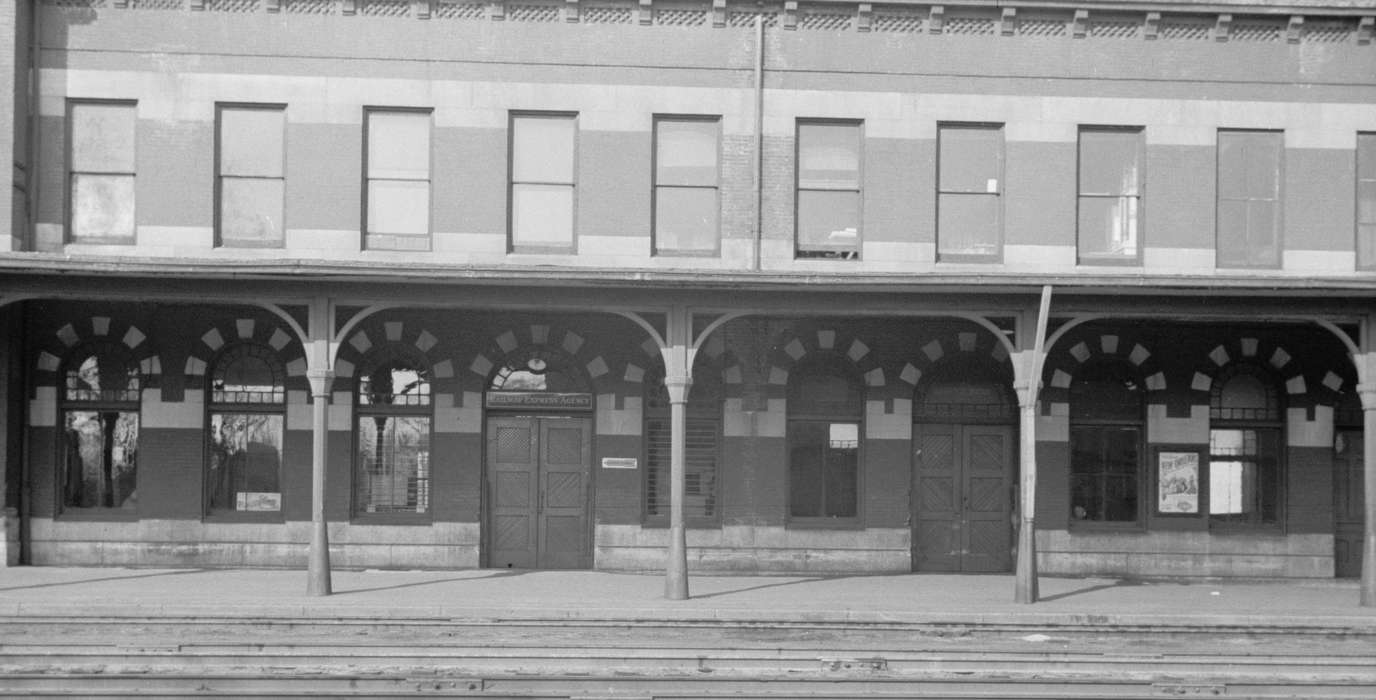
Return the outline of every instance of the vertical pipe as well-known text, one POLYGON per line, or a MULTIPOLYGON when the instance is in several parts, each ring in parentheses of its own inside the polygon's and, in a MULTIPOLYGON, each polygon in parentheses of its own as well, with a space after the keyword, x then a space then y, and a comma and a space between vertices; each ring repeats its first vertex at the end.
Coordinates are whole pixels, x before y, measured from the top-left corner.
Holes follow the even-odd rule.
POLYGON ((25 197, 27 196, 25 230, 22 240, 16 248, 30 251, 36 249, 36 228, 39 205, 40 176, 38 163, 41 122, 40 62, 41 56, 41 0, 33 0, 30 33, 29 97, 25 117, 29 124, 27 148, 25 197))
POLYGON ((755 213, 752 262, 753 269, 759 271, 762 267, 763 206, 763 103, 764 41, 763 16, 762 11, 756 14, 755 23, 756 47, 754 80, 755 96, 755 123, 753 163, 754 177, 755 213))
POLYGON ((1360 589, 1360 605, 1364 607, 1376 607, 1376 385, 1365 384, 1360 386, 1363 409, 1363 427, 1364 527, 1360 589))

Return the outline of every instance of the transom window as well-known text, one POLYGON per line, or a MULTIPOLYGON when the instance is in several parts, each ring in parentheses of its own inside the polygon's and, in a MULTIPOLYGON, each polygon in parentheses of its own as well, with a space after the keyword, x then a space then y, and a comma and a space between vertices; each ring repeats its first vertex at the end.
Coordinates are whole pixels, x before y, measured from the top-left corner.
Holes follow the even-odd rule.
POLYGON ((81 347, 68 358, 63 374, 65 383, 61 409, 63 430, 61 484, 63 511, 73 512, 90 509, 111 509, 134 510, 137 505, 137 465, 140 415, 139 409, 141 378, 137 365, 122 346, 112 343, 95 343, 81 347))
POLYGON ((543 346, 532 346, 519 349, 509 354, 505 362, 494 374, 489 385, 490 391, 521 391, 567 393, 590 393, 591 389, 585 377, 574 368, 571 358, 559 351, 543 346))
POLYGON ((426 514, 430 506, 432 409, 430 369, 423 359, 402 346, 388 345, 377 351, 363 364, 357 385, 356 412, 355 512, 361 514, 396 513, 426 514))
POLYGON ((914 419, 931 422, 1012 422, 1016 416, 1016 403, 1009 391, 1011 380, 1000 376, 996 369, 983 363, 955 359, 945 361, 925 378, 914 405, 914 419))
POLYGON ((1144 390, 1135 372, 1124 362, 1117 360, 1094 360, 1083 365, 1075 374, 1069 390, 1071 459, 1071 521, 1106 523, 1130 523, 1139 520, 1143 458, 1144 390))
POLYGON ((281 472, 286 403, 285 372, 282 362, 271 348, 251 342, 231 345, 213 362, 208 417, 208 450, 206 480, 206 507, 210 514, 253 512, 279 512, 281 508, 281 472))
POLYGON ((816 522, 858 521, 860 514, 861 437, 864 403, 862 383, 842 362, 823 360, 795 369, 790 378, 788 397, 789 486, 790 517, 799 523, 816 522))

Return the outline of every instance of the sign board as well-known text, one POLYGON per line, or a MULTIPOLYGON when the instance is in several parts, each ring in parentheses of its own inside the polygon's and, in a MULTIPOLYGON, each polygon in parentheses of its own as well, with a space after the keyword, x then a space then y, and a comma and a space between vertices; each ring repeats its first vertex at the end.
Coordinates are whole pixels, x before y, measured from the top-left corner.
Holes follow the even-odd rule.
POLYGON ((277 492, 236 492, 236 510, 243 511, 269 512, 280 511, 281 507, 281 494, 277 492))
POLYGON ((512 392, 490 391, 485 395, 485 406, 489 409, 502 409, 568 411, 591 411, 594 407, 592 395, 587 393, 512 392))
POLYGON ((601 465, 603 469, 638 469, 638 459, 629 457, 606 457, 602 459, 601 465))
POLYGON ((1158 453, 1157 497, 1157 512, 1163 514, 1198 514, 1199 508, 1200 455, 1196 452, 1176 452, 1162 451, 1158 453))

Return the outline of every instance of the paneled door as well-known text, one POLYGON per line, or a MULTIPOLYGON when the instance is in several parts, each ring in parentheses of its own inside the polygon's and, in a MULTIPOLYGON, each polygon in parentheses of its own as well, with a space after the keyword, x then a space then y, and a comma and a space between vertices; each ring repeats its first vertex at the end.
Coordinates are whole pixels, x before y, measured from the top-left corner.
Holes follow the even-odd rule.
POLYGON ((913 564, 915 570, 945 572, 1003 572, 1011 569, 1012 528, 1010 518, 1013 457, 1015 446, 1012 427, 994 425, 920 424, 915 427, 913 491, 913 564))
POLYGON ((578 569, 592 566, 590 522, 591 488, 591 422, 589 418, 562 416, 493 416, 487 421, 488 565, 497 568, 578 569))
POLYGON ((1361 577, 1364 529, 1364 444, 1362 430, 1344 430, 1339 432, 1338 438, 1343 444, 1343 449, 1335 456, 1334 469, 1335 547, 1335 574, 1339 577, 1361 577))

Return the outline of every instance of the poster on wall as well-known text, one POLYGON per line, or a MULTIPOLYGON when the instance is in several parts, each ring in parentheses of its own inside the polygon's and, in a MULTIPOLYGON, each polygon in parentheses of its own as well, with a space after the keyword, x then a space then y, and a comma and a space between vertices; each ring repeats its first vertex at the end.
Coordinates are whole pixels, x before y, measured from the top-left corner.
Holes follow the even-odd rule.
POLYGON ((1164 514, 1197 514, 1199 510, 1199 452, 1171 452, 1163 451, 1158 454, 1158 496, 1157 511, 1164 514))

